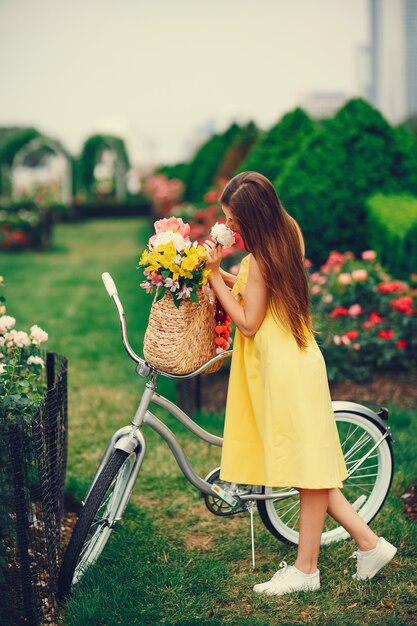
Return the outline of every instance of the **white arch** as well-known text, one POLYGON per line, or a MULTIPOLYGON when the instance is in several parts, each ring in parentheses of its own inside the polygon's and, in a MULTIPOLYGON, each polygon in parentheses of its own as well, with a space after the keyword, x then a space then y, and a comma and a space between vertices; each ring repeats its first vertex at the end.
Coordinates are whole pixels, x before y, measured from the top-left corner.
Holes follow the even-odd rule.
POLYGON ((69 156, 58 142, 43 136, 38 136, 31 140, 19 149, 14 156, 11 166, 12 197, 16 197, 13 176, 14 171, 20 167, 24 167, 24 161, 30 154, 43 147, 49 148, 56 156, 61 158, 63 167, 62 171, 61 186, 61 200, 63 204, 69 205, 72 201, 72 164, 69 156))

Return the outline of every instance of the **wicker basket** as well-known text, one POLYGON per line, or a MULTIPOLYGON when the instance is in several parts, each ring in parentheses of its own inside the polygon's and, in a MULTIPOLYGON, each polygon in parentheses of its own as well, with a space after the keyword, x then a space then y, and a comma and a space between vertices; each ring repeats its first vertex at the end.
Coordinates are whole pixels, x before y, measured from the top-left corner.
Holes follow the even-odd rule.
MULTIPOLYGON (((197 290, 199 305, 189 300, 183 300, 178 309, 174 303, 172 294, 167 290, 162 299, 153 302, 144 341, 144 356, 148 363, 158 369, 170 373, 180 375, 187 374, 197 369, 216 355, 215 332, 215 300, 211 289, 207 286, 197 290)), ((220 369, 223 360, 221 359, 203 373, 212 373, 220 369)))

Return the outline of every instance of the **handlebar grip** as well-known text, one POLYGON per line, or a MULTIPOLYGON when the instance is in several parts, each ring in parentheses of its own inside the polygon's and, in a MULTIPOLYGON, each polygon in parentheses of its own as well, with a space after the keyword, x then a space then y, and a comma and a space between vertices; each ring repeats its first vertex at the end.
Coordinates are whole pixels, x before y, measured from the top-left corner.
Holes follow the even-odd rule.
POLYGON ((112 297, 117 294, 117 289, 115 284, 111 276, 108 272, 104 272, 101 276, 106 289, 110 297, 112 297))

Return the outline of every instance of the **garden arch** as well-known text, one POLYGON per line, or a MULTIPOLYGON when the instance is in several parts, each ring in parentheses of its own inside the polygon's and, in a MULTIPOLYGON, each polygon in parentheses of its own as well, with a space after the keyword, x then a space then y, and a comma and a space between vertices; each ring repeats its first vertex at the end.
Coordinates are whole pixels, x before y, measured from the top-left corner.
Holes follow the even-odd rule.
POLYGON ((127 193, 127 174, 130 165, 124 141, 120 138, 112 135, 95 135, 88 138, 84 144, 80 160, 80 176, 84 189, 90 197, 94 196, 94 187, 97 180, 96 173, 96 168, 103 156, 108 152, 112 153, 113 157, 114 194, 117 201, 124 201, 127 193))
POLYGON ((66 205, 72 204, 73 176, 72 158, 59 142, 42 135, 38 135, 22 146, 15 154, 11 164, 11 168, 12 198, 18 200, 18 183, 19 169, 22 176, 26 170, 33 169, 35 174, 34 181, 37 182, 42 181, 43 175, 45 183, 48 179, 48 167, 50 173, 55 176, 55 180, 59 181, 59 185, 56 190, 57 202, 66 205))

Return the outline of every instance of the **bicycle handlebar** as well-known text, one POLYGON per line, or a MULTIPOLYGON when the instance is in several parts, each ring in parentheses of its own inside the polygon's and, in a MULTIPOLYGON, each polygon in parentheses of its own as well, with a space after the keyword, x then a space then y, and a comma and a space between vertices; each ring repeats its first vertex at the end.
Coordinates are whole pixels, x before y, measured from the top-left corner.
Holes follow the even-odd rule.
POLYGON ((213 358, 209 361, 201 366, 196 370, 187 374, 179 375, 172 374, 157 369, 153 367, 135 353, 131 347, 128 339, 126 319, 123 307, 118 294, 116 286, 111 276, 108 272, 104 272, 101 276, 105 287, 109 295, 112 299, 118 312, 119 316, 122 340, 125 348, 130 357, 139 365, 149 369, 149 373, 151 369, 162 374, 166 377, 176 379, 185 379, 194 377, 201 373, 211 365, 221 359, 232 355, 232 350, 228 350, 213 358))

